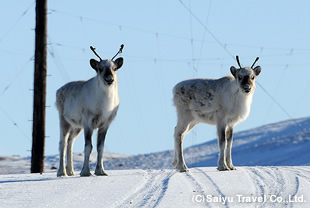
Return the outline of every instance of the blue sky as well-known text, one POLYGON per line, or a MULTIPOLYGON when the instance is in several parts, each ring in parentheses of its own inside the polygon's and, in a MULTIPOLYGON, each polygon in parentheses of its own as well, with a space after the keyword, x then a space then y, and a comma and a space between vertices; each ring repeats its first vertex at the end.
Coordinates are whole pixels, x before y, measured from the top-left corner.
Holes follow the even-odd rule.
MULTIPOLYGON (((116 118, 109 129, 106 141, 105 151, 123 154, 140 154, 173 149, 173 133, 176 122, 176 113, 172 103, 172 87, 181 80, 197 77, 219 78, 228 74, 231 65, 237 66, 234 56, 239 54, 241 65, 250 66, 258 55, 260 59, 258 63, 263 69, 257 81, 264 88, 257 86, 250 115, 247 120, 237 126, 234 131, 241 131, 270 123, 288 119, 309 116, 310 90, 309 76, 310 54, 309 1, 270 1, 264 0, 257 2, 243 0, 231 1, 226 0, 216 1, 212 0, 134 1, 119 0, 115 1, 48 1, 48 61, 46 127, 46 155, 58 154, 59 131, 58 114, 55 105, 55 91, 69 81, 88 79, 96 75, 89 65, 89 59, 96 58, 89 48, 92 44, 102 58, 112 58, 123 42, 125 46, 123 52, 124 64, 118 73, 121 104, 116 118)), ((0 155, 31 155, 33 94, 35 5, 35 1, 4 1, 0 9, 0 57, 1 62, 0 101, 1 138, 0 155)), ((201 124, 185 137, 184 143, 185 147, 197 144, 216 138, 215 127, 201 124)), ((84 147, 83 133, 74 144, 74 152, 82 152, 84 147)))

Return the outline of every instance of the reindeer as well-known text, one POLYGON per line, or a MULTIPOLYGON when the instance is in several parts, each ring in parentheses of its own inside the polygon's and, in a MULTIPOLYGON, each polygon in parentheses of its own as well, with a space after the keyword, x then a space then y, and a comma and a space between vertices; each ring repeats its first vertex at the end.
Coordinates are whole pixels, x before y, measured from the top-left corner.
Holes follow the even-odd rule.
POLYGON ((103 165, 103 151, 106 134, 109 127, 116 115, 119 105, 118 83, 116 74, 123 64, 123 58, 119 58, 114 61, 113 60, 118 54, 122 52, 123 44, 119 51, 111 60, 109 59, 102 60, 100 56, 97 54, 92 46, 90 48, 100 60, 90 59, 90 64, 97 74, 96 76, 86 81, 78 81, 70 82, 58 89, 56 95, 56 105, 59 112, 60 124, 60 140, 59 144, 60 158, 60 162, 57 176, 71 176, 75 175, 72 159, 72 150, 73 144, 76 138, 84 128, 85 143, 83 167, 80 174, 82 176, 90 176, 89 158, 92 150, 92 142, 91 140, 94 129, 98 129, 97 142, 97 150, 98 154, 97 159, 97 163, 95 171, 95 175, 100 176, 106 176, 103 165), (65 169, 65 163, 66 151, 67 153, 67 165, 65 169))
POLYGON ((231 170, 236 170, 232 163, 231 154, 231 150, 233 138, 233 130, 234 126, 248 117, 252 101, 253 94, 255 90, 255 81, 261 70, 260 65, 253 68, 258 59, 258 56, 251 67, 241 67, 238 55, 235 57, 240 68, 231 66, 230 71, 233 76, 226 76, 219 79, 192 79, 183 81, 177 84, 173 90, 173 99, 177 112, 177 123, 174 134, 175 144, 175 155, 173 165, 178 171, 183 172, 188 171, 183 154, 183 140, 185 135, 196 125, 200 123, 206 123, 212 125, 217 125, 218 143, 220 151, 218 162, 218 171, 231 170))

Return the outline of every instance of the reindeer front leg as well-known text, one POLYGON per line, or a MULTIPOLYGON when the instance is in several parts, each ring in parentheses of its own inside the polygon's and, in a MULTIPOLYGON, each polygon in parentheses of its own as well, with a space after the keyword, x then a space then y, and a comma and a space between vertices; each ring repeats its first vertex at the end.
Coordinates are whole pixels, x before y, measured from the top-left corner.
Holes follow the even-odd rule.
POLYGON ((84 128, 85 140, 84 157, 84 161, 82 170, 80 174, 80 176, 89 176, 91 175, 90 170, 89 164, 89 160, 92 149, 92 143, 91 139, 93 131, 93 129, 89 128, 84 128))
POLYGON ((226 150, 226 159, 225 157, 227 166, 230 170, 235 170, 237 169, 233 166, 232 162, 231 153, 232 144, 233 140, 233 129, 232 127, 228 127, 226 131, 226 139, 227 143, 226 150))
POLYGON ((225 130, 225 126, 218 125, 217 127, 218 137, 218 142, 220 151, 219 155, 218 164, 218 170, 221 171, 229 170, 229 168, 227 166, 225 156, 225 151, 227 147, 226 138, 225 130))
POLYGON ((97 159, 97 163, 95 171, 95 175, 100 176, 107 176, 107 174, 104 170, 103 161, 103 156, 104 144, 107 131, 107 128, 101 128, 98 130, 97 145, 97 154, 98 152, 97 159))

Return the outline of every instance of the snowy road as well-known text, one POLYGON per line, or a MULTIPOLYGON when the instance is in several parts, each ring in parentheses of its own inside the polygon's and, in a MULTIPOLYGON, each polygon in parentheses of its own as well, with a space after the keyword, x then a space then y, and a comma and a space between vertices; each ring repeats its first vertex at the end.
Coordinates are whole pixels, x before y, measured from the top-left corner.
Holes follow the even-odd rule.
POLYGON ((109 177, 98 177, 94 176, 86 178, 74 177, 57 178, 56 173, 36 174, 26 174, 0 175, 0 207, 106 207, 310 207, 310 166, 288 166, 284 167, 255 166, 251 167, 239 167, 237 171, 218 172, 214 167, 191 168, 189 173, 179 173, 172 169, 158 170, 144 170, 140 169, 130 170, 108 170, 109 177))

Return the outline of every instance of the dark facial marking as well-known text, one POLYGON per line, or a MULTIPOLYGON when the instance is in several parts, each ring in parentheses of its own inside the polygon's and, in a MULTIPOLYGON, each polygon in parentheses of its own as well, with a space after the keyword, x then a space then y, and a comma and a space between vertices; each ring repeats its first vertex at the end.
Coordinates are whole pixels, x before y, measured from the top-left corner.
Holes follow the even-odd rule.
POLYGON ((109 85, 111 85, 113 83, 114 79, 113 74, 110 68, 106 67, 104 71, 104 73, 103 78, 105 82, 109 85))
POLYGON ((246 84, 250 84, 250 80, 248 75, 247 75, 243 77, 241 84, 242 86, 246 84))
POLYGON ((250 92, 251 88, 253 84, 251 80, 249 75, 245 75, 247 76, 244 76, 242 80, 240 80, 241 82, 240 86, 241 84, 241 86, 247 93, 250 92))

